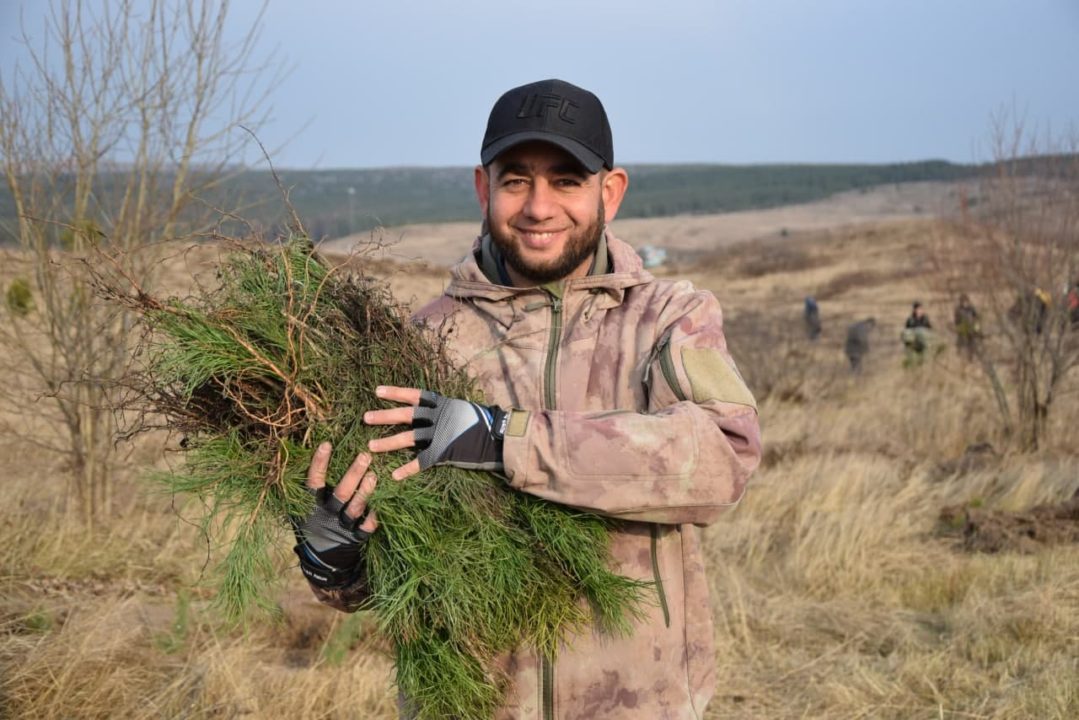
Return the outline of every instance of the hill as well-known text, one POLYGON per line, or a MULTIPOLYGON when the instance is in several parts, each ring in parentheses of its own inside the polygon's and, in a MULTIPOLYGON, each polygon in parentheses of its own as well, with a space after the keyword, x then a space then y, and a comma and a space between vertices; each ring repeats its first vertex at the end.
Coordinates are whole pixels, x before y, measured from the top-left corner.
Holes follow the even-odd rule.
MULTIPOLYGON (((823 199, 840 192, 865 190, 876 186, 925 181, 953 181, 979 175, 983 166, 954 164, 942 160, 907 163, 866 165, 847 164, 719 165, 630 165, 631 186, 619 216, 626 218, 643 218, 690 214, 705 214, 769 208, 823 199)), ((469 167, 310 170, 279 170, 279 174, 295 206, 314 237, 335 238, 375 228, 422 223, 474 220, 477 213, 469 167)), ((267 229, 285 221, 278 189, 269 171, 246 171, 230 179, 203 200, 214 207, 240 206, 240 216, 267 229)), ((0 187, 0 243, 11 242, 14 214, 12 200, 6 187, 0 187)), ((98 194, 110 195, 107 181, 98 194)))
MULTIPOLYGON (((709 253, 743 242, 774 239, 795 241, 827 229, 901 220, 915 220, 948 215, 958 210, 960 194, 973 194, 972 183, 908 182, 837 193, 824 199, 769 208, 739 210, 720 213, 683 214, 675 217, 632 217, 620 212, 610 227, 615 235, 637 248, 649 245, 663 248, 673 263, 689 264, 709 253)), ((376 233, 365 231, 323 242, 324 251, 340 254, 362 251, 367 260, 377 258, 394 262, 408 268, 404 275, 409 276, 423 266, 445 270, 468 252, 479 228, 478 211, 474 209, 468 221, 388 226, 376 233), (372 239, 379 247, 371 247, 372 239)))
MULTIPOLYGON (((952 164, 942 161, 879 165, 628 165, 632 185, 619 214, 626 219, 692 214, 704 214, 768 208, 823 199, 840 192, 867 189, 881 185, 925 181, 948 181, 975 177, 981 166, 952 164)), ((290 190, 291 199, 314 237, 338 237, 382 226, 473 220, 477 217, 471 168, 404 168, 304 171, 286 170, 279 173, 290 190)), ((250 198, 264 198, 268 209, 280 207, 272 179, 265 172, 249 172, 236 179, 231 188, 250 198)), ((261 222, 281 221, 281 215, 269 211, 256 213, 261 222)))

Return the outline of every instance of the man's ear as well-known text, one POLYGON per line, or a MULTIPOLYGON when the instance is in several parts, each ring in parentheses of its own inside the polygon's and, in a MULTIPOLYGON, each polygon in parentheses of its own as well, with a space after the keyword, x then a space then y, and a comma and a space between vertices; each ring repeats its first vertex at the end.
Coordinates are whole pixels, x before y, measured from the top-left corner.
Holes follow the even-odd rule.
POLYGON ((606 173, 603 179, 602 192, 605 211, 605 222, 610 223, 615 217, 628 187, 628 175, 622 167, 616 167, 610 171, 606 173))
POLYGON ((477 165, 474 170, 474 184, 476 194, 481 210, 483 217, 487 216, 490 199, 490 190, 489 175, 485 167, 481 165, 477 165))

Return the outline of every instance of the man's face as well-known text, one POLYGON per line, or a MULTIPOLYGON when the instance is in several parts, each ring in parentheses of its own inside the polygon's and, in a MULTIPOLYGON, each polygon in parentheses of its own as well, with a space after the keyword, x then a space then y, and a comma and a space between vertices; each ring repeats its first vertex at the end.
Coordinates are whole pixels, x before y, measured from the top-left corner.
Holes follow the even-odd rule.
POLYGON ((502 252, 513 280, 538 284, 586 275, 607 221, 613 218, 625 189, 625 173, 621 169, 591 174, 566 152, 549 143, 533 142, 514 147, 500 155, 487 168, 476 168, 476 188, 492 239, 502 252))

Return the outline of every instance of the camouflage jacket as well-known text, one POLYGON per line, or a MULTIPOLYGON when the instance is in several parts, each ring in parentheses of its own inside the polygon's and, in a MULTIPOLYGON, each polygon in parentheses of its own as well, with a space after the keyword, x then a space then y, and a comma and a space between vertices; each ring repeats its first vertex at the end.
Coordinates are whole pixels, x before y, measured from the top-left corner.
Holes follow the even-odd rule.
MULTIPOLYGON (((505 472, 511 487, 555 502, 623 519, 610 539, 614 571, 655 583, 657 601, 627 639, 592 633, 568 641, 553 663, 524 648, 503 660, 514 682, 499 720, 700 719, 714 689, 715 658, 712 621, 698 525, 708 524, 741 499, 747 481, 760 458, 760 434, 755 404, 726 349, 720 306, 712 294, 694 289, 690 282, 657 280, 645 270, 633 248, 607 234, 590 275, 554 288, 515 288, 497 284, 492 245, 486 237, 477 241, 473 254, 455 267, 445 294, 417 312, 417 319, 448 334, 451 353, 477 380, 489 402, 514 410, 504 446, 505 472)), ((339 607, 356 607, 345 598, 324 598, 339 607)))

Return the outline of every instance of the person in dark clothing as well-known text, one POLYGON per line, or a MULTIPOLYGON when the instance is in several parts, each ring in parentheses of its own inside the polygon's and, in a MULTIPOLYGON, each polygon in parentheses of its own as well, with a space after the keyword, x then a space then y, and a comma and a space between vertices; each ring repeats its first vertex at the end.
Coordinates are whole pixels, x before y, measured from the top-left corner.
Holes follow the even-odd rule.
POLYGON ((869 351, 869 336, 875 325, 875 318, 871 317, 848 326, 844 349, 853 373, 860 373, 862 361, 869 351))
POLYGON ((818 304, 812 296, 806 296, 804 304, 804 320, 808 339, 812 342, 815 342, 821 334, 822 328, 818 304))
POLYGON ((925 313, 921 302, 915 301, 912 306, 912 312, 906 321, 905 328, 909 329, 918 328, 923 328, 932 329, 931 323, 928 317, 925 313))
POLYGON ((1035 287, 1020 295, 1008 311, 1008 318, 1019 327, 1022 332, 1032 335, 1040 335, 1043 331, 1048 314, 1051 301, 1049 294, 1040 287, 1035 287))
POLYGON ((920 302, 914 301, 911 314, 907 319, 901 337, 905 349, 904 366, 909 367, 921 364, 932 341, 932 325, 920 302))
POLYGON ((976 356, 981 338, 981 333, 978 313, 967 294, 962 293, 954 312, 954 324, 957 337, 957 348, 961 357, 968 361, 973 360, 976 356))

